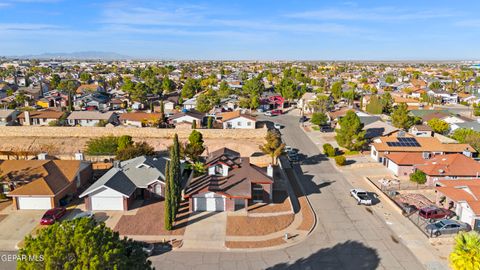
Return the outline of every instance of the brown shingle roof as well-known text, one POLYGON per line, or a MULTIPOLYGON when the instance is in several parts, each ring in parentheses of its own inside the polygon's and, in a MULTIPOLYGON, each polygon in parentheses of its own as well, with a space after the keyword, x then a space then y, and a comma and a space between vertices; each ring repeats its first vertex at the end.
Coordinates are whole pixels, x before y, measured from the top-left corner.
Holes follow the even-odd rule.
POLYGON ((11 196, 32 195, 43 195, 52 196, 56 194, 73 182, 77 173, 80 168, 81 161, 59 160, 5 160, 0 163, 0 169, 7 182, 8 181, 25 181, 28 183, 12 191, 7 195, 11 196))
POLYGON ((218 115, 221 116, 223 122, 237 118, 242 117, 244 117, 251 120, 256 121, 256 119, 254 116, 246 114, 241 114, 241 112, 239 111, 234 111, 230 112, 225 112, 218 115))
POLYGON ((273 182, 272 178, 268 176, 264 170, 250 163, 249 157, 239 157, 239 154, 227 148, 223 148, 211 153, 207 161, 207 164, 212 165, 220 163, 229 166, 228 176, 204 175, 193 179, 188 185, 186 190, 185 197, 190 197, 196 194, 209 192, 213 192, 221 194, 231 198, 251 198, 251 194, 252 184, 256 183, 267 184, 272 184, 273 182))
MULTIPOLYGON (((30 118, 32 119, 36 118, 37 119, 60 119, 64 114, 64 112, 52 110, 45 110, 41 111, 30 111, 30 118)), ((25 118, 25 112, 22 112, 18 117, 18 118, 23 119, 25 118)))

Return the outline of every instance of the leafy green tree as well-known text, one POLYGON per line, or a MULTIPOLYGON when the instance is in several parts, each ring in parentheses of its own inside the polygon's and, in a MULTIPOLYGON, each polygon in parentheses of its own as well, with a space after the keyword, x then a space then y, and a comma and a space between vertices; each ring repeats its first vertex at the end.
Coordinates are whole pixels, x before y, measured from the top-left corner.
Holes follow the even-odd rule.
POLYGON ((332 95, 335 100, 336 101, 340 100, 341 96, 342 98, 343 85, 343 81, 338 81, 332 84, 331 91, 332 95))
POLYGON ((414 182, 418 184, 425 184, 427 179, 426 174, 422 171, 417 169, 414 173, 410 174, 410 181, 414 182))
POLYGON ((61 80, 60 76, 57 74, 53 74, 50 80, 50 89, 56 89, 59 84, 61 80))
POLYGON ((265 87, 262 81, 256 77, 246 81, 242 88, 242 92, 248 96, 249 97, 258 96, 265 91, 265 87))
POLYGON ((185 83, 182 89, 181 93, 181 97, 184 99, 189 99, 191 98, 201 89, 200 85, 198 81, 192 78, 188 78, 185 83))
POLYGON ((209 116, 207 120, 207 127, 208 129, 212 129, 213 127, 213 119, 214 121, 213 117, 209 116))
POLYGON ((143 250, 141 244, 128 239, 120 239, 118 232, 114 232, 102 222, 98 223, 93 219, 89 218, 80 218, 77 219, 58 222, 39 231, 38 235, 34 237, 30 236, 26 236, 25 241, 25 246, 19 250, 19 256, 25 256, 28 258, 38 258, 40 259, 22 260, 17 261, 17 269, 103 269, 107 266, 111 269, 151 269, 151 262, 147 260, 147 255, 143 250))
POLYGON ((194 177, 197 177, 202 175, 206 173, 207 171, 207 167, 202 162, 198 161, 191 163, 186 167, 194 172, 194 177))
POLYGON ((117 150, 122 150, 128 147, 133 145, 133 138, 131 136, 127 135, 123 135, 118 138, 118 146, 117 150))
POLYGON ((115 155, 118 148, 118 137, 112 136, 102 136, 104 137, 93 138, 89 140, 86 144, 86 154, 91 155, 115 155))
POLYGON ((480 153, 480 132, 465 128, 460 128, 462 129, 457 129, 452 133, 451 137, 461 143, 465 143, 470 145, 476 150, 480 153))
POLYGON ((448 123, 440 119, 436 118, 431 118, 427 123, 428 126, 435 132, 441 134, 445 134, 449 131, 450 127, 448 123))
POLYGON ((323 95, 317 95, 316 99, 310 102, 307 106, 311 108, 312 108, 313 111, 318 112, 325 113, 331 106, 331 101, 329 96, 323 95))
POLYGON ((394 100, 389 92, 385 92, 382 96, 381 98, 382 108, 382 112, 386 114, 390 114, 392 112, 394 100))
POLYGON ((265 139, 266 142, 262 145, 260 146, 260 150, 264 153, 270 156, 272 160, 272 164, 276 164, 276 159, 282 154, 285 147, 285 143, 282 143, 280 135, 278 132, 268 131, 266 136, 265 139))
POLYGON ((217 92, 212 89, 210 89, 207 91, 199 95, 198 96, 196 100, 196 109, 199 111, 204 113, 209 111, 214 108, 214 106, 218 105, 220 103, 220 99, 218 96, 217 92))
POLYGON ((198 161, 200 156, 204 151, 205 149, 204 145, 203 136, 201 132, 194 130, 193 130, 189 136, 188 141, 190 141, 186 144, 185 149, 185 154, 190 160, 194 161, 198 161))
POLYGON ((336 130, 337 135, 335 136, 337 142, 340 146, 345 148, 349 150, 361 150, 363 146, 364 146, 366 142, 365 135, 366 131, 362 131, 363 125, 360 120, 357 114, 353 111, 348 111, 345 116, 341 118, 339 122, 340 128, 336 130))
POLYGON ((232 90, 228 85, 228 83, 224 81, 223 80, 220 84, 218 92, 218 96, 221 98, 225 98, 231 95, 233 91, 232 90))
POLYGON ((326 125, 328 121, 328 116, 324 113, 320 112, 316 112, 314 113, 313 113, 310 122, 311 120, 311 123, 319 126, 326 125))
POLYGON ((480 269, 480 235, 475 230, 470 232, 460 232, 455 238, 455 245, 453 250, 449 257, 450 262, 453 270, 473 270, 480 269))
POLYGON ((395 77, 390 75, 391 76, 387 76, 385 79, 385 82, 389 84, 391 84, 395 83, 396 80, 395 77))
POLYGON ((82 72, 80 75, 80 79, 83 83, 87 83, 91 80, 91 76, 90 74, 86 72, 82 72))
POLYGON ((442 85, 440 81, 432 81, 434 82, 430 83, 429 88, 434 90, 441 89, 442 87, 442 85))
POLYGON ((377 95, 372 95, 370 99, 368 104, 366 106, 366 110, 368 113, 375 114, 381 114, 383 111, 383 105, 381 101, 378 97, 377 95))
POLYGON ((168 76, 164 76, 162 82, 162 89, 164 93, 170 93, 175 90, 175 84, 168 76))
POLYGON ((280 82, 280 84, 275 87, 276 92, 280 94, 283 98, 287 100, 291 100, 297 98, 298 96, 299 91, 298 90, 298 86, 292 79, 288 78, 283 78, 280 82))
POLYGON ((130 145, 129 145, 124 148, 117 150, 116 157, 116 159, 122 161, 132 159, 141 156, 151 156, 155 155, 154 147, 150 146, 147 142, 137 142, 137 143, 130 145))
POLYGON ((396 107, 398 108, 394 109, 391 115, 392 124, 396 127, 401 129, 408 130, 411 126, 415 124, 415 118, 409 115, 408 107, 406 103, 401 103, 396 107))

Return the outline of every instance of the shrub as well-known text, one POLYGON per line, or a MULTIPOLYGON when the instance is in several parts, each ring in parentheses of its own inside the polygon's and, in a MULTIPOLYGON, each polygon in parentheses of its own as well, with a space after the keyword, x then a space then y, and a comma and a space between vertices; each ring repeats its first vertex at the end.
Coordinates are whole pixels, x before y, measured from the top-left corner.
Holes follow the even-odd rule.
POLYGON ((112 155, 116 154, 118 146, 118 143, 119 137, 109 136, 103 136, 105 137, 94 138, 90 139, 87 143, 87 147, 86 152, 89 155, 112 155))
POLYGON ((337 156, 335 157, 335 161, 338 166, 344 166, 346 164, 346 160, 345 156, 341 155, 343 156, 337 156))
POLYGON ((423 171, 417 170, 414 173, 410 174, 410 180, 418 184, 425 184, 427 179, 426 176, 426 175, 423 171))
POLYGON ((329 145, 328 143, 323 145, 324 154, 328 156, 329 157, 334 157, 336 155, 336 151, 334 147, 330 144, 329 145))
POLYGON ((132 145, 129 145, 122 149, 119 149, 116 154, 116 159, 122 161, 145 155, 146 156, 151 156, 155 155, 154 148, 147 143, 146 142, 142 142, 138 143, 138 142, 132 145))

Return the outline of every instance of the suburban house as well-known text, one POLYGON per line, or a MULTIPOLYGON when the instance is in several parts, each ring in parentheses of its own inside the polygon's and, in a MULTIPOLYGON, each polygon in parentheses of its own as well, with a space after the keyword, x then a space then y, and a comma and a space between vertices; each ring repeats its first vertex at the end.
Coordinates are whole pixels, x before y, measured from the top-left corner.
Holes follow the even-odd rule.
POLYGON ((386 166, 388 161, 385 157, 386 155, 394 153, 423 153, 431 155, 440 155, 454 153, 463 153, 470 155, 477 152, 474 148, 468 144, 448 143, 444 143, 436 137, 407 137, 408 134, 404 134, 402 131, 393 136, 386 136, 375 139, 371 145, 371 158, 378 162, 382 163, 386 166))
POLYGON ((435 188, 437 192, 437 204, 442 206, 445 208, 453 210, 459 218, 459 220, 468 224, 471 225, 474 230, 480 229, 480 180, 465 180, 440 180, 436 182, 435 188))
POLYGON ((25 111, 20 114, 17 118, 20 124, 25 126, 32 125, 37 125, 44 126, 49 125, 50 122, 56 121, 60 121, 65 114, 65 113, 61 111, 51 110, 43 110, 41 111, 25 111))
POLYGON ((241 157, 240 154, 227 148, 222 148, 210 153, 206 162, 208 169, 206 174, 192 179, 187 183, 183 198, 190 200, 190 211, 233 211, 246 208, 251 203, 258 203, 256 202, 268 203, 272 200, 273 170, 271 164, 267 169, 263 169, 250 163, 249 157, 241 157))
POLYGON ((125 211, 129 210, 134 202, 155 197, 164 196, 165 176, 164 174, 166 166, 167 159, 163 157, 157 157, 142 156, 121 162, 115 162, 114 166, 82 193, 79 197, 84 199, 87 210, 116 210, 125 211))
POLYGON ((434 185, 436 181, 440 180, 463 179, 480 179, 480 163, 472 158, 468 157, 463 154, 447 154, 441 155, 434 156, 422 165, 418 165, 416 169, 424 172, 427 176, 427 185, 434 185))
POLYGON ((217 120, 220 120, 222 124, 224 129, 255 129, 256 127, 256 121, 255 117, 247 114, 242 114, 241 111, 237 110, 238 111, 226 112, 222 113, 218 115, 217 120))
POLYGON ((116 124, 117 121, 115 112, 108 111, 110 112, 88 111, 72 111, 67 118, 68 125, 73 126, 98 126, 102 123, 107 124, 116 124))
POLYGON ((414 125, 409 129, 409 133, 416 137, 433 137, 433 131, 429 126, 425 125, 414 125))
POLYGON ((169 121, 172 125, 173 124, 187 123, 192 124, 195 120, 197 127, 200 127, 205 114, 199 112, 194 110, 189 110, 191 111, 185 111, 179 112, 169 117, 169 121))
POLYGON ((366 132, 365 138, 369 139, 373 139, 379 137, 386 136, 390 136, 395 133, 399 131, 399 129, 387 123, 380 120, 376 120, 376 121, 368 123, 364 123, 364 127, 363 128, 366 132))
POLYGON ((196 97, 192 97, 192 98, 186 100, 182 103, 183 109, 188 110, 194 110, 196 107, 197 102, 197 98, 196 97))
POLYGON ((88 162, 77 160, 5 160, 0 162, 2 192, 13 199, 13 205, 15 209, 34 209, 38 210, 49 209, 62 205, 65 203, 62 199, 74 196, 80 188, 87 184, 92 179, 92 165, 88 162))
POLYGON ((0 110, 0 126, 6 126, 13 125, 16 119, 17 113, 17 111, 12 109, 3 109, 5 110, 0 110))
POLYGON ((161 117, 161 113, 154 113, 136 112, 132 112, 130 113, 126 113, 120 114, 119 120, 122 125, 126 126, 130 126, 141 127, 145 126, 158 124, 158 121, 159 123, 161 117))
POLYGON ((409 175, 415 171, 416 166, 420 164, 424 164, 427 160, 429 156, 429 153, 424 154, 419 152, 394 152, 396 153, 391 153, 384 156, 386 160, 386 167, 392 171, 395 176, 400 177, 405 177, 403 178, 409 177, 409 175))

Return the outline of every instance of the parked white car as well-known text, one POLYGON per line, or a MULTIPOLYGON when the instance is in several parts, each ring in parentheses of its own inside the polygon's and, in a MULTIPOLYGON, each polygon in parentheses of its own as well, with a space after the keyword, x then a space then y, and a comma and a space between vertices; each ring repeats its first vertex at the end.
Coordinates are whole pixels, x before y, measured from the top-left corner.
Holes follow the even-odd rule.
POLYGON ((372 203, 372 201, 369 195, 365 190, 359 189, 351 189, 350 191, 350 195, 356 199, 358 203, 358 204, 367 205, 371 205, 372 203))
POLYGON ((282 127, 282 125, 277 123, 274 123, 274 128, 277 129, 281 129, 282 127))
POLYGON ((268 111, 263 114, 266 116, 272 116, 272 115, 270 111, 268 111))

